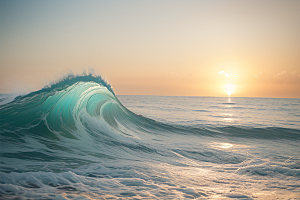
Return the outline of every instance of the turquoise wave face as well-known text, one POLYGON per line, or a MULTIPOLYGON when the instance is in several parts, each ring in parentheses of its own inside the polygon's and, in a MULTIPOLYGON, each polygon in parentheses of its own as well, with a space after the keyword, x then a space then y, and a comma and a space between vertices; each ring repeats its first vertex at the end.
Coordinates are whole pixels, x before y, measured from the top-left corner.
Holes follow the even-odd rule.
POLYGON ((162 126, 154 121, 137 115, 131 112, 120 103, 114 94, 110 86, 99 77, 89 76, 82 76, 78 77, 70 77, 50 87, 29 94, 25 96, 18 97, 13 101, 0 107, 1 145, 1 158, 7 159, 3 167, 8 171, 23 170, 37 170, 47 162, 48 170, 62 170, 66 167, 75 167, 86 163, 97 162, 104 158, 111 159, 124 156, 128 157, 132 156, 133 152, 154 152, 155 150, 150 148, 138 141, 139 133, 146 133, 158 129, 162 126), (20 159, 24 162, 24 166, 17 166, 12 163, 20 159), (123 151, 125 147, 128 151, 123 151))
MULTIPOLYGON (((86 106, 82 104, 79 106, 82 100, 87 101, 88 98, 98 93, 111 98, 115 98, 114 94, 110 86, 100 77, 96 77, 90 75, 86 76, 80 76, 76 77, 70 76, 59 82, 43 89, 29 94, 25 96, 18 96, 13 102, 0 106, 0 123, 5 124, 11 127, 13 125, 16 127, 25 127, 47 116, 47 121, 51 122, 52 119, 57 123, 59 123, 57 117, 60 117, 65 123, 73 118, 78 111, 86 106)), ((68 125, 73 126, 70 122, 68 125)))

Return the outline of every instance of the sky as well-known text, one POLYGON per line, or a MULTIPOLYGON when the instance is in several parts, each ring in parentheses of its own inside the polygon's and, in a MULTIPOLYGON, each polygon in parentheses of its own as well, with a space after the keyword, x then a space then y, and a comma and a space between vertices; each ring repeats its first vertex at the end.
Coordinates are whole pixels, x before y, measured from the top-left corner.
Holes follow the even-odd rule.
POLYGON ((79 74, 85 72, 92 72, 105 78, 112 86, 117 95, 216 96, 294 98, 300 98, 300 0, 293 0, 199 0, 195 1, 189 0, 150 0, 125 0, 96 1, 58 0, 47 1, 33 0, 0 0, 0 93, 28 92, 40 89, 70 73, 79 74))

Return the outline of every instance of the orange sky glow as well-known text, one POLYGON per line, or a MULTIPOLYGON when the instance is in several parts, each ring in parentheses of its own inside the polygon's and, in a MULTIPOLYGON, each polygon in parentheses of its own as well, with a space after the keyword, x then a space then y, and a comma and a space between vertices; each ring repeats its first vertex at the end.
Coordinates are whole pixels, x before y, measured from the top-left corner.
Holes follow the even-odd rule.
POLYGON ((0 93, 25 92, 37 90, 69 73, 79 74, 91 70, 107 79, 117 95, 163 95, 186 96, 222 96, 249 97, 300 98, 300 0, 268 0, 264 1, 248 0, 179 1, 175 0, 157 1, 39 1, 32 0, 24 1, 5 1, 0 1, 0 93))

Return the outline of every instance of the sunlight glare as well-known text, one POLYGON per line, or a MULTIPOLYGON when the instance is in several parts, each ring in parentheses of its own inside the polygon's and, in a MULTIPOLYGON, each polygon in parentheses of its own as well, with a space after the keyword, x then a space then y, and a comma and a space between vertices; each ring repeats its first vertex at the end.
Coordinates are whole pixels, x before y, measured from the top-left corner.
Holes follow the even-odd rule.
POLYGON ((210 145, 210 146, 217 149, 229 149, 235 146, 234 144, 228 143, 219 143, 215 142, 210 145))
POLYGON ((225 87, 226 91, 229 96, 232 94, 235 87, 236 86, 230 83, 226 84, 225 87))

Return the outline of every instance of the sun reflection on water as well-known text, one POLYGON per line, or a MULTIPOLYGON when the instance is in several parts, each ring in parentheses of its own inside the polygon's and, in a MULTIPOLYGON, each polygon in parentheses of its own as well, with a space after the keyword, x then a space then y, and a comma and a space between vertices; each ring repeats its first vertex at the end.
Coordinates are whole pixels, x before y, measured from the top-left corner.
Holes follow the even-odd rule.
POLYGON ((227 143, 212 143, 210 146, 214 148, 221 149, 229 149, 235 146, 233 145, 235 144, 227 143))

